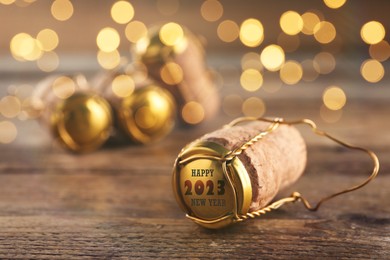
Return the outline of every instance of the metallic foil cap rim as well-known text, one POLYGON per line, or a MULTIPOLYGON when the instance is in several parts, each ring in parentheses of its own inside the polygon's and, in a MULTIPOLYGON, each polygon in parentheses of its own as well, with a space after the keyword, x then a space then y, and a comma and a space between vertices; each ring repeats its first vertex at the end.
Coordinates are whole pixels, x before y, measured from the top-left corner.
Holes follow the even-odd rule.
POLYGON ((120 126, 124 133, 130 137, 132 141, 142 144, 146 144, 160 140, 170 133, 173 128, 175 123, 174 120, 176 116, 176 105, 174 99, 169 92, 153 84, 137 88, 132 95, 124 98, 120 102, 119 106, 115 111, 117 115, 120 126), (143 114, 143 118, 149 116, 154 117, 150 125, 141 125, 137 116, 142 109, 143 109, 147 112, 143 114))
MULTIPOLYGON (((111 107, 107 101, 93 92, 85 92, 77 91, 68 98, 63 100, 56 105, 54 110, 50 117, 51 130, 53 134, 60 142, 64 147, 74 152, 82 153, 85 152, 89 152, 97 149, 106 142, 110 135, 112 127, 112 119, 113 117, 111 107), (66 125, 65 120, 71 120, 68 114, 69 107, 73 107, 77 106, 79 110, 82 109, 86 114, 88 111, 87 102, 92 100, 94 101, 93 108, 99 109, 99 113, 94 115, 93 122, 99 124, 98 134, 94 134, 92 139, 80 141, 75 139, 74 133, 69 133, 66 125)), ((89 124, 85 131, 88 131, 91 126, 89 124)), ((88 120, 81 123, 88 124, 88 120)), ((77 132, 81 135, 85 135, 85 133, 77 132)), ((72 124, 77 123, 72 121, 72 124)), ((79 124, 82 122, 77 122, 79 124)))
POLYGON ((176 200, 183 211, 187 213, 187 217, 194 221, 198 224, 207 228, 216 229, 229 225, 235 222, 239 215, 246 214, 249 210, 250 205, 252 201, 252 188, 250 178, 244 165, 238 157, 234 157, 231 161, 223 161, 223 157, 231 151, 218 144, 212 142, 196 141, 184 147, 175 162, 173 173, 173 188, 176 200), (220 187, 224 188, 224 193, 220 195, 220 187), (208 166, 208 170, 200 168, 208 166))

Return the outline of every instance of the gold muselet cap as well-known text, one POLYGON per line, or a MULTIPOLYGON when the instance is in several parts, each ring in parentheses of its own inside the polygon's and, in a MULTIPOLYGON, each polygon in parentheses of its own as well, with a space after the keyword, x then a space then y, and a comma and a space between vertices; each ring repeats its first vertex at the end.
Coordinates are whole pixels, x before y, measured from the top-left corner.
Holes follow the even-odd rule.
POLYGON ((94 150, 100 147, 109 137, 112 125, 112 114, 110 106, 106 100, 93 93, 87 92, 77 92, 68 98, 60 101, 55 107, 50 117, 51 128, 55 136, 63 146, 75 152, 86 152, 94 150))
POLYGON ((151 27, 148 31, 148 35, 137 42, 132 50, 135 57, 147 66, 150 67, 158 66, 167 62, 173 59, 178 55, 182 54, 188 48, 188 41, 192 41, 204 54, 203 48, 197 37, 184 27, 178 24, 173 23, 169 23, 164 25, 151 27))
POLYGON ((155 85, 151 84, 146 86, 138 88, 130 95, 124 98, 123 99, 117 111, 120 125, 127 135, 135 142, 144 144, 153 142, 161 139, 171 132, 175 122, 176 110, 175 101, 169 92, 155 85))
POLYGON ((248 212, 252 199, 252 189, 249 176, 243 164, 237 156, 226 160, 226 156, 230 151, 218 144, 210 142, 195 141, 184 148, 179 155, 175 163, 173 173, 173 188, 176 199, 181 208, 187 213, 187 217, 199 224, 207 228, 216 229, 232 224, 242 215, 248 212))

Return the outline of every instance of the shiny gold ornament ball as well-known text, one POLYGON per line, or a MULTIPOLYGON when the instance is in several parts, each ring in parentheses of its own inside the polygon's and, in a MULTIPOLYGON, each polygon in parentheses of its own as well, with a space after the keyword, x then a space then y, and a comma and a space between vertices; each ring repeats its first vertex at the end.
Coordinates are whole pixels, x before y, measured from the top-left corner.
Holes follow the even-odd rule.
POLYGON ((133 94, 123 99, 118 110, 119 124, 127 135, 135 142, 145 144, 159 140, 166 136, 173 128, 175 121, 175 116, 176 106, 173 98, 169 92, 159 87, 152 84, 136 89, 133 94))
POLYGON ((68 149, 75 152, 86 152, 95 150, 101 146, 109 137, 112 124, 112 112, 110 107, 106 100, 93 93, 78 92, 58 103, 51 115, 50 121, 52 130, 55 136, 60 142, 64 146, 68 149))

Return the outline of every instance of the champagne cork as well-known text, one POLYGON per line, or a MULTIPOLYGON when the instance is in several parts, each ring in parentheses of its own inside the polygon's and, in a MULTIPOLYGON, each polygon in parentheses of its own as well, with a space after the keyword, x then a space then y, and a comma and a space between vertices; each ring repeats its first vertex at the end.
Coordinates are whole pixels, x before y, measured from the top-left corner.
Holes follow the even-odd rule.
MULTIPOLYGON (((296 181, 302 174, 305 168, 307 155, 305 142, 296 128, 288 125, 281 125, 272 133, 271 133, 263 139, 247 149, 240 155, 238 156, 245 166, 250 178, 252 189, 252 200, 249 211, 253 211, 261 208, 267 205, 275 196, 279 191, 287 187, 296 181)), ((203 136, 200 140, 219 144, 229 150, 237 149, 243 143, 268 127, 269 123, 262 122, 252 122, 242 126, 235 126, 231 128, 224 128, 203 136)))
POLYGON ((178 106, 179 117, 183 123, 195 125, 212 118, 218 113, 220 105, 219 95, 215 85, 206 66, 205 57, 205 52, 197 37, 192 34, 189 30, 174 23, 169 23, 159 27, 151 28, 147 39, 140 40, 135 47, 134 54, 137 60, 141 61, 148 68, 148 75, 152 78, 173 95, 178 106), (165 34, 169 35, 168 39, 163 38, 165 34))
POLYGON ((306 163, 306 145, 298 130, 293 126, 281 124, 268 132, 270 126, 275 126, 275 124, 258 121, 254 121, 246 124, 223 128, 207 134, 185 147, 179 155, 175 165, 173 183, 176 198, 183 210, 197 223, 209 228, 219 228, 234 223, 235 214, 242 215, 262 208, 268 205, 278 192, 295 182, 303 173, 306 163), (265 131, 266 134, 228 161, 224 160, 231 152, 236 151, 258 134, 265 131), (224 175, 224 162, 226 166, 227 171, 224 175), (230 181, 226 178, 226 173, 229 177, 230 181))
POLYGON ((53 75, 39 82, 32 96, 34 101, 32 109, 39 112, 39 122, 50 130, 56 140, 65 148, 73 152, 89 152, 95 150, 104 144, 110 135, 112 123, 112 114, 110 106, 105 99, 99 96, 90 89, 85 77, 81 75, 74 76, 53 75))
POLYGON ((140 71, 133 71, 127 66, 118 68, 112 71, 98 74, 92 81, 97 92, 109 101, 114 111, 117 128, 121 130, 121 133, 117 132, 116 136, 119 137, 123 134, 129 138, 132 142, 144 144, 155 142, 160 140, 170 133, 174 126, 176 114, 176 106, 173 98, 170 93, 149 79, 144 77, 140 71))

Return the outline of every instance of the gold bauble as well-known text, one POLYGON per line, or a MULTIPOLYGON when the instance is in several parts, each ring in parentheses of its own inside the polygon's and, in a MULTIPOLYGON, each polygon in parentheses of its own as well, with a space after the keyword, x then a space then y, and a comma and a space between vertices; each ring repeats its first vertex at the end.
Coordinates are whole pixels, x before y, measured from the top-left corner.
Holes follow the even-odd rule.
POLYGON ((147 85, 147 86, 136 89, 133 94, 123 99, 118 110, 119 124, 127 135, 135 142, 145 144, 159 140, 166 136, 172 129, 174 125, 176 106, 173 98, 169 92, 155 85, 147 85))
POLYGON ((112 125, 112 112, 110 107, 106 100, 93 93, 76 92, 76 93, 58 103, 51 115, 51 126, 55 136, 66 148, 75 152, 86 152, 95 150, 101 146, 109 137, 112 125))

